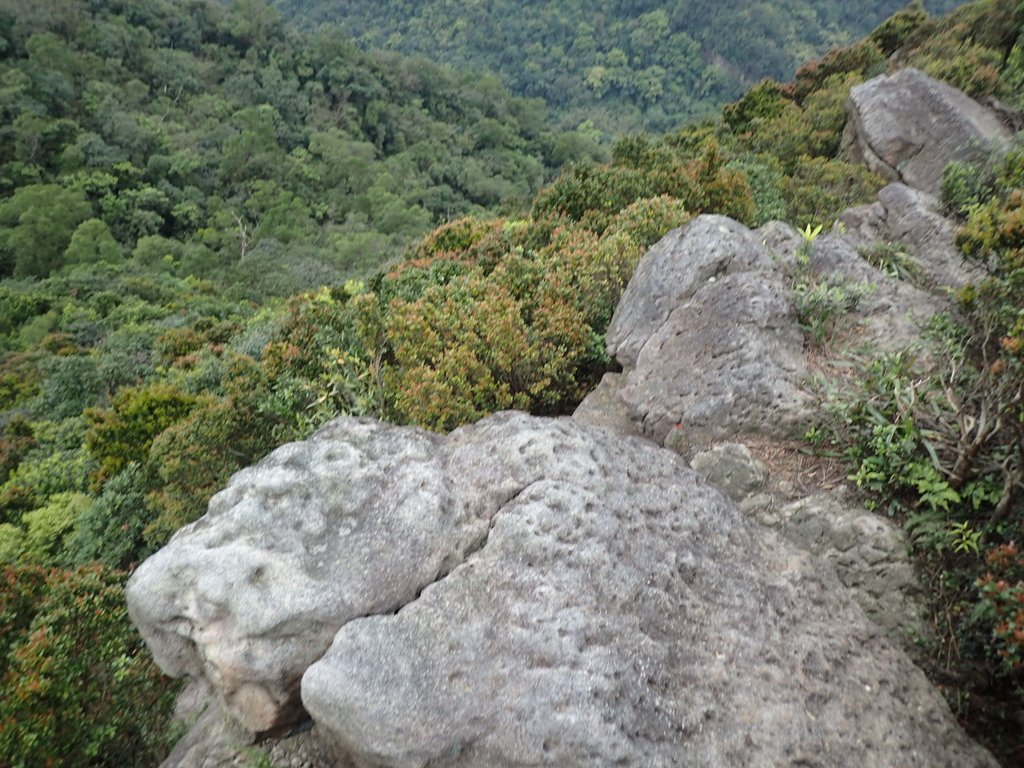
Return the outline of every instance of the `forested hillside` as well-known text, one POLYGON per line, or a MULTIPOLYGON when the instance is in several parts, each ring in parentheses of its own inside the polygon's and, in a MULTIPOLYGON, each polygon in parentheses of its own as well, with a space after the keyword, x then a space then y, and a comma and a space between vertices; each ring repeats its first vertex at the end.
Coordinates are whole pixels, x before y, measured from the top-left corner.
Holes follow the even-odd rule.
MULTIPOLYGON (((162 746, 167 686, 155 674, 125 618, 121 587, 125 569, 201 510, 207 496, 234 471, 338 409, 359 408, 333 374, 317 383, 287 377, 295 365, 288 332, 309 307, 307 298, 282 306, 283 297, 370 274, 446 218, 527 204, 558 165, 596 150, 584 136, 550 132, 542 103, 512 98, 494 78, 455 75, 428 62, 360 51, 340 33, 294 34, 267 4, 245 0, 227 9, 215 3, 153 0, 40 2, 17 0, 0 4, 0 559, 21 567, 5 573, 0 604, 0 671, 4 677, 0 722, 0 765, 39 765, 51 762, 155 763, 162 746), (153 732, 136 710, 150 713, 162 732, 153 732), (89 571, 50 569, 96 563, 89 571)), ((314 336, 329 347, 334 373, 352 369, 327 327, 314 336)))
MULTIPOLYGON (((196 519, 229 476, 285 441, 301 438, 339 413, 364 414, 444 431, 508 406, 549 414, 569 412, 610 366, 603 337, 620 293, 645 248, 700 211, 722 212, 751 225, 779 217, 803 229, 829 225, 844 206, 871 199, 884 180, 838 158, 845 102, 850 86, 907 61, 963 89, 1020 104, 1024 72, 1017 2, 984 0, 940 21, 912 9, 883 24, 870 38, 802 67, 791 83, 763 82, 704 125, 676 125, 663 138, 625 137, 603 164, 586 135, 549 130, 541 104, 510 97, 494 77, 454 74, 423 62, 361 50, 328 29, 309 36, 287 31, 276 12, 258 0, 241 0, 228 8, 206 2, 19 0, 0 6, 0 564, 0 765, 155 765, 166 752, 172 685, 159 676, 126 618, 121 587, 129 571, 185 524, 196 519)), ((970 247, 999 249, 1012 276, 1020 182, 1013 171, 983 177, 967 168, 958 199, 967 213, 981 209, 970 247)), ((998 681, 1000 696, 1020 685, 1020 641, 993 642, 990 625, 963 625, 967 673, 950 687, 967 702, 978 679, 998 681)), ((1010 371, 1021 330, 1003 313, 1010 371)), ((991 289, 1006 306, 1019 298, 1019 282, 991 289)), ((977 599, 970 585, 957 598, 966 613, 977 599)), ((985 541, 1008 545, 1006 529, 985 541)), ((969 578, 987 567, 979 554, 969 578)))
POLYGON ((189 263, 190 274, 222 273, 244 263, 231 280, 246 282, 259 272, 262 290, 281 294, 374 267, 413 237, 445 218, 483 210, 503 202, 529 200, 557 164, 586 150, 585 139, 549 133, 542 104, 511 98, 494 79, 454 75, 424 62, 361 52, 341 35, 327 31, 311 37, 288 34, 277 12, 260 2, 242 2, 228 10, 206 3, 135 2, 42 4, 19 0, 0 8, 0 111, 0 192, 6 198, 0 213, 0 270, 6 275, 44 277, 70 262, 173 259, 168 264, 189 263))
MULTIPOLYGON (((784 0, 777 2, 678 0, 671 2, 574 2, 489 0, 476 2, 383 0, 274 0, 286 15, 310 27, 324 21, 340 22, 364 46, 426 56, 462 71, 496 73, 515 94, 543 97, 557 112, 562 126, 591 128, 611 136, 644 129, 659 132, 673 129, 686 119, 710 114, 764 77, 787 80, 799 65, 833 47, 846 44, 869 31, 905 4, 902 0, 873 0, 854 4, 822 0, 784 0)), ((957 5, 957 0, 929 0, 924 4, 931 13, 944 13, 957 5)))

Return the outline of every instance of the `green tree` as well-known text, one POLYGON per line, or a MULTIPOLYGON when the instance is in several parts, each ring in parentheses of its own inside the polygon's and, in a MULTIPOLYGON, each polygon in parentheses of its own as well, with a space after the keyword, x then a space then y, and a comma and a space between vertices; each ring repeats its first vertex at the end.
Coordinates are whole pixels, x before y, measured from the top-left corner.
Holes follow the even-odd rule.
POLYGON ((170 426, 186 417, 197 402, 196 398, 167 383, 160 382, 144 386, 123 388, 114 397, 109 408, 85 411, 90 425, 85 438, 86 447, 100 466, 93 483, 99 484, 119 473, 130 463, 146 456, 154 439, 170 426))
POLYGON ((117 263, 122 260, 122 251, 105 222, 98 219, 87 219, 75 230, 64 256, 64 263, 68 265, 85 264, 92 264, 100 262, 117 263))
POLYGON ((65 252, 76 229, 92 212, 83 192, 67 189, 55 184, 37 184, 20 188, 10 199, 0 205, 0 254, 6 274, 13 273, 15 277, 44 277, 62 266, 65 252))
POLYGON ((127 615, 122 584, 125 575, 107 569, 92 567, 72 571, 7 568, 0 571, 0 624, 11 633, 3 635, 11 650, 2 659, 4 696, 0 698, 0 762, 14 766, 74 766, 155 764, 167 748, 166 735, 175 692, 153 665, 127 615))

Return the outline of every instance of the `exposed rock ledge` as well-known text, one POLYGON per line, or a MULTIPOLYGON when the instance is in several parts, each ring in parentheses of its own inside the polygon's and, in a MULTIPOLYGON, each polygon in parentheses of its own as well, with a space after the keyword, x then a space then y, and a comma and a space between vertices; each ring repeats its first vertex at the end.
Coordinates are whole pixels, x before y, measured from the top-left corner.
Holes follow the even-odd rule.
MULTIPOLYGON (((992 766, 990 756, 966 738, 924 675, 869 622, 833 576, 810 557, 750 522, 675 455, 642 441, 572 422, 505 413, 442 437, 365 421, 339 419, 305 442, 283 446, 253 468, 240 472, 211 503, 210 511, 139 568, 128 586, 130 612, 165 671, 207 679, 226 710, 254 731, 282 725, 309 714, 337 766, 762 766, 767 765, 992 766)), ((181 765, 215 765, 193 750, 181 765)))
POLYGON ((890 76, 877 77, 852 89, 847 106, 848 121, 842 142, 843 150, 852 162, 861 162, 890 181, 901 181, 914 188, 937 196, 941 191, 942 173, 947 163, 954 159, 966 159, 993 142, 1008 139, 1013 133, 997 109, 978 103, 962 92, 913 68, 906 68, 890 76))

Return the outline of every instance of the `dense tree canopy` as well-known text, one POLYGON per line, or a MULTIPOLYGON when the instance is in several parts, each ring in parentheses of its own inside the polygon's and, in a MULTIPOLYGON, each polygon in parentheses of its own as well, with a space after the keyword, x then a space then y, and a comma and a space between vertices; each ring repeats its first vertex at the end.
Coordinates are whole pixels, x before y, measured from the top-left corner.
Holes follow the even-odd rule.
MULTIPOLYGON (((530 198, 558 164, 599 151, 584 135, 551 132, 541 103, 511 98, 493 77, 457 75, 423 61, 360 51, 335 29, 304 36, 287 31, 277 11, 258 0, 247 0, 227 8, 202 2, 132 1, 97 4, 73 0, 58 5, 15 0, 0 10, 0 275, 44 277, 69 264, 169 257, 180 273, 221 275, 250 260, 270 271, 257 290, 284 293, 315 285, 318 280, 372 269, 430 226, 446 219, 530 198)), ((247 281, 247 269, 235 269, 235 280, 247 281)))
MULTIPOLYGON (((709 114, 762 78, 787 79, 802 62, 866 33, 903 5, 905 0, 873 0, 854 4, 827 0, 785 0, 745 2, 738 0, 674 0, 670 3, 596 0, 568 3, 545 0, 457 0, 354 0, 342 3, 325 0, 274 0, 283 13, 310 26, 320 22, 342 22, 346 30, 365 46, 430 57, 460 70, 495 72, 516 94, 543 98, 558 111, 562 125, 592 127, 613 135, 643 129, 661 132, 673 129, 686 119, 709 114)), ((932 0, 926 3, 929 11, 940 14, 958 5, 957 0, 932 0)))

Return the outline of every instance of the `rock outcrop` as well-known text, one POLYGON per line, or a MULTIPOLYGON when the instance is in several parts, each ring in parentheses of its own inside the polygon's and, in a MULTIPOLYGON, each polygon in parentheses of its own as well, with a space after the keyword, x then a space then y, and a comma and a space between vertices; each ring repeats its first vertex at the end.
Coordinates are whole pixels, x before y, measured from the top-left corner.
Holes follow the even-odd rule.
MULTIPOLYGON (((756 232, 722 216, 701 216, 662 239, 642 259, 619 304, 607 335, 608 350, 624 368, 622 374, 608 376, 575 414, 581 421, 643 435, 688 456, 719 443, 766 435, 782 438, 801 435, 809 424, 814 399, 807 389, 809 377, 804 335, 794 308, 792 284, 812 278, 859 293, 857 305, 841 322, 845 345, 872 345, 881 350, 896 351, 915 345, 931 317, 949 306, 948 297, 887 273, 864 258, 856 245, 869 242, 867 235, 828 234, 809 244, 792 228, 776 222, 756 232)), ((865 208, 863 230, 896 219, 897 214, 865 208)), ((948 262, 933 267, 934 275, 961 277, 950 254, 948 262)), ((939 235, 926 242, 936 245, 939 235)))
POLYGON ((841 344, 897 351, 917 343, 924 322, 949 304, 942 290, 976 278, 953 246, 953 231, 933 196, 945 163, 1007 134, 995 112, 913 70, 860 85, 851 97, 846 150, 894 180, 873 203, 846 211, 835 229, 813 240, 777 221, 754 231, 722 216, 701 216, 665 237, 643 258, 620 303, 606 338, 623 371, 609 374, 568 421, 501 413, 447 436, 344 418, 238 474, 211 501, 209 511, 138 569, 127 587, 130 613, 165 672, 195 680, 185 697, 196 722, 165 766, 221 768, 245 764, 244 745, 265 734, 301 733, 271 749, 274 765, 332 768, 479 766, 995 766, 990 756, 961 733, 940 696, 898 646, 923 631, 914 577, 900 529, 862 508, 837 482, 801 487, 758 456, 811 424, 816 397, 807 385, 811 368, 829 365, 821 349, 809 355, 793 303, 793 284, 802 280, 865 288, 840 330, 841 344), (864 248, 902 241, 915 265, 913 279, 901 279, 864 256, 864 248))
POLYGON ((338 766, 760 766, 765 765, 992 766, 990 756, 967 739, 922 673, 867 620, 827 568, 753 524, 670 451, 575 422, 499 414, 445 437, 349 419, 334 422, 309 440, 280 448, 258 465, 235 476, 201 520, 185 529, 135 573, 127 589, 131 613, 166 672, 206 678, 227 710, 255 730, 301 718, 300 700, 338 766))
POLYGON ((848 122, 843 137, 843 150, 852 162, 863 162, 872 170, 886 178, 935 195, 940 194, 943 169, 951 160, 966 159, 993 142, 1007 139, 1013 134, 995 109, 978 103, 962 92, 913 68, 908 68, 891 75, 880 76, 853 88, 847 106, 848 122))
POLYGON ((933 289, 944 287, 959 287, 983 277, 984 273, 980 267, 965 261, 961 252, 955 245, 956 225, 942 215, 940 202, 933 196, 900 183, 894 183, 882 188, 875 203, 847 209, 838 219, 845 232, 845 239, 855 245, 868 247, 877 243, 898 243, 905 247, 920 271, 920 285, 933 289))
MULTIPOLYGON (((870 512, 845 485, 845 473, 827 472, 818 459, 801 456, 797 467, 781 466, 774 472, 744 444, 724 443, 695 455, 690 466, 735 502, 743 514, 812 554, 832 568, 863 610, 893 641, 915 656, 920 652, 919 642, 931 636, 919 600, 922 592, 909 557, 909 543, 904 532, 890 520, 870 512), (816 479, 799 477, 809 471, 816 479)), ((773 451, 776 461, 786 452, 775 445, 773 451)))
POLYGON ((641 432, 660 444, 668 441, 683 454, 742 433, 793 430, 807 418, 807 398, 800 386, 807 374, 803 352, 803 337, 794 314, 785 272, 753 232, 727 217, 706 215, 667 235, 643 257, 618 306, 607 335, 608 350, 624 367, 625 378, 617 395, 641 432))

